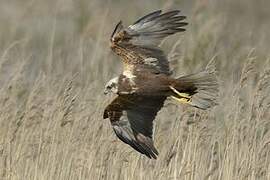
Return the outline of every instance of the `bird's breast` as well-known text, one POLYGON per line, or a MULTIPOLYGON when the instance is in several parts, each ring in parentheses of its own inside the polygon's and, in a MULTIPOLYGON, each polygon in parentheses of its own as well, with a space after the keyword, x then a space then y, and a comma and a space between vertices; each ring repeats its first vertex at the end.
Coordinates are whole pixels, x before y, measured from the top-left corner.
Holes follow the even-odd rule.
POLYGON ((156 96, 157 95, 165 95, 169 89, 169 83, 168 78, 164 77, 161 75, 141 74, 135 74, 137 75, 131 74, 127 74, 123 73, 120 78, 119 85, 119 94, 134 94, 152 96, 152 95, 156 96))
POLYGON ((131 94, 136 92, 138 88, 135 81, 136 81, 136 76, 128 73, 126 72, 127 73, 123 73, 120 77, 118 87, 118 93, 121 94, 131 94))

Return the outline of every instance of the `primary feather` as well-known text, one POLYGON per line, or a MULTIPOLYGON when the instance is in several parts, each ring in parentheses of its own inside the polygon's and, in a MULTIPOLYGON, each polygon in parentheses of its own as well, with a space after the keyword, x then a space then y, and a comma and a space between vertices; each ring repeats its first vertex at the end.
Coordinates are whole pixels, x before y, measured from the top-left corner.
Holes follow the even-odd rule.
POLYGON ((158 73, 171 74, 168 61, 166 56, 162 50, 160 49, 159 45, 163 39, 178 32, 186 31, 183 27, 187 25, 187 23, 182 21, 187 17, 179 15, 180 11, 177 10, 168 12, 162 14, 162 10, 158 10, 143 17, 138 20, 133 24, 127 27, 128 28, 123 28, 121 20, 117 25, 112 34, 111 39, 111 47, 114 52, 122 58, 124 65, 124 71, 127 69, 131 70, 130 66, 132 66, 132 71, 136 70, 141 71, 150 71, 153 73, 158 73), (148 59, 152 59, 152 63, 149 63, 148 59))

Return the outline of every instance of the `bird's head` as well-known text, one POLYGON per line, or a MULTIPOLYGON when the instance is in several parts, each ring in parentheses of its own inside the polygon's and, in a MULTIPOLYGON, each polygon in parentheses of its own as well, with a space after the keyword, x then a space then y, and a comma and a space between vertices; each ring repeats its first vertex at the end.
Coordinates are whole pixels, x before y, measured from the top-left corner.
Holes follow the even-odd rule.
POLYGON ((118 77, 116 77, 112 79, 107 83, 106 83, 104 91, 104 95, 105 94, 111 93, 111 92, 116 94, 118 91, 118 77))

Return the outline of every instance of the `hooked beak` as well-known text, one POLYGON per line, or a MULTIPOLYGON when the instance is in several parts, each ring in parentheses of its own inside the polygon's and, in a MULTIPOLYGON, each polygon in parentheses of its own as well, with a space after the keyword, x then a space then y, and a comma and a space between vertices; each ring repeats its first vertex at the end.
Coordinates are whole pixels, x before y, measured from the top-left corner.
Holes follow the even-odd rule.
POLYGON ((105 94, 103 95, 107 95, 109 93, 108 89, 104 89, 103 93, 105 94))

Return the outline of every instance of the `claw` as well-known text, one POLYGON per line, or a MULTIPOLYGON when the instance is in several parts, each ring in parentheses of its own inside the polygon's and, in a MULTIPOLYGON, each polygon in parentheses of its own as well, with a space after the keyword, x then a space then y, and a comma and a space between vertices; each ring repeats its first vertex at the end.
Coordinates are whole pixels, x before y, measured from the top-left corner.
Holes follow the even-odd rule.
POLYGON ((170 96, 171 98, 181 103, 190 103, 191 101, 191 99, 185 98, 178 98, 174 96, 170 96))
POLYGON ((174 88, 175 87, 169 86, 171 90, 177 94, 179 97, 180 95, 180 99, 185 99, 190 100, 191 98, 191 96, 186 93, 181 93, 174 88))

